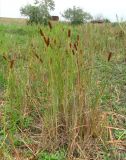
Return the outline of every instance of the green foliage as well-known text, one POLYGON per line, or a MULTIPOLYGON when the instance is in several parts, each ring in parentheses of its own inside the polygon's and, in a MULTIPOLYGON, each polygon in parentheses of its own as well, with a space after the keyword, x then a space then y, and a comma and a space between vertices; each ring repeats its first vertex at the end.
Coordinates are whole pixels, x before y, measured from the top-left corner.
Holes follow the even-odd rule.
POLYGON ((62 16, 66 19, 68 20, 73 24, 81 24, 88 21, 92 19, 92 16, 88 13, 83 11, 81 8, 73 6, 73 8, 70 8, 66 10, 62 16))
POLYGON ((38 160, 66 160, 66 158, 65 151, 58 151, 54 154, 50 154, 45 152, 43 154, 43 152, 39 154, 39 156, 38 160))
POLYGON ((121 140, 125 140, 126 136, 126 130, 121 131, 119 130, 115 130, 114 134, 116 139, 121 140))
POLYGON ((0 71, 0 90, 1 90, 5 89, 6 83, 7 83, 5 78, 4 78, 2 73, 0 71))
POLYGON ((29 116, 27 117, 25 117, 22 122, 23 129, 24 128, 29 128, 31 125, 33 121, 33 118, 29 116))
POLYGON ((50 17, 50 11, 53 10, 54 10, 55 6, 54 1, 52 0, 41 0, 43 1, 38 2, 40 1, 35 1, 34 5, 29 4, 24 7, 23 6, 20 10, 22 15, 27 16, 29 19, 28 23, 33 24, 31 23, 40 24, 47 24, 48 21, 50 17))
POLYGON ((111 21, 107 18, 105 18, 104 21, 106 23, 111 23, 111 21))

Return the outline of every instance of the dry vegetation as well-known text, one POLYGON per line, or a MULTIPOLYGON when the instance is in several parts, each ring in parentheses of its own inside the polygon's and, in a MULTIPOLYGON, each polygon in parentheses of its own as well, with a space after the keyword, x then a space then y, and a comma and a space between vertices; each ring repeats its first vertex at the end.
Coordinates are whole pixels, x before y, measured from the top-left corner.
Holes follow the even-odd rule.
POLYGON ((26 25, 26 19, 22 18, 10 18, 0 17, 0 24, 5 24, 9 25, 7 24, 12 25, 10 24, 19 25, 26 25))

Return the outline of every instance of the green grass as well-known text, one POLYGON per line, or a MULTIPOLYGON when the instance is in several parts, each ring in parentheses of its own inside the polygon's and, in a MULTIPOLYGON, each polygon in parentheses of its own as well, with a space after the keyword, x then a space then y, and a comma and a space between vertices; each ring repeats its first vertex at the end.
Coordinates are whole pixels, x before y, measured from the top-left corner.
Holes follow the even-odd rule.
POLYGON ((126 35, 119 26, 112 26, 111 24, 99 25, 95 25, 89 24, 81 26, 72 26, 58 23, 53 25, 52 31, 49 27, 37 26, 0 25, 0 62, 1 66, 0 71, 0 79, 1 101, 3 102, 0 108, 0 122, 1 120, 0 133, 1 137, 0 142, 0 156, 8 160, 29 158, 43 160, 71 159, 75 158, 84 159, 103 159, 108 160, 121 159, 125 159, 126 121, 126 104, 125 94, 126 78, 126 61, 125 63, 126 56, 125 51, 126 35))

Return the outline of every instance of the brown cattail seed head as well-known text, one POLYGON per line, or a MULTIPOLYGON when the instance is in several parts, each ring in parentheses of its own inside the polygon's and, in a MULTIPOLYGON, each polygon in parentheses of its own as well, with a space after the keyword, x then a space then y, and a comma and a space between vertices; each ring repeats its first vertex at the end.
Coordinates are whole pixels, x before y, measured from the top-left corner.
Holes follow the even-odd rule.
POLYGON ((46 41, 47 48, 49 46, 50 42, 49 36, 46 41))
POLYGON ((47 47, 49 46, 50 42, 49 36, 48 38, 44 37, 43 38, 45 43, 47 47))
POLYGON ((10 63, 10 69, 12 69, 14 65, 14 60, 11 60, 10 63))
POLYGON ((40 28, 40 33, 42 37, 46 37, 45 36, 42 30, 40 28))
POLYGON ((68 36, 70 39, 71 35, 71 30, 69 28, 68 32, 68 36))
POLYGON ((34 53, 36 58, 42 63, 43 63, 43 60, 39 57, 37 53, 34 53))
POLYGON ((109 52, 108 58, 108 62, 109 62, 112 56, 112 52, 109 52))
POLYGON ((80 40, 80 36, 78 34, 77 36, 77 41, 79 41, 80 40))
POLYGON ((73 55, 75 55, 75 51, 73 49, 72 51, 73 55))
POLYGON ((4 55, 3 54, 3 58, 7 61, 7 57, 4 55))
POLYGON ((70 48, 72 48, 72 44, 71 43, 69 44, 70 48))
POLYGON ((77 47, 76 43, 74 43, 74 47, 76 50, 77 52, 77 47))
POLYGON ((56 46, 56 39, 54 39, 54 43, 56 46))
POLYGON ((48 23, 50 30, 52 30, 52 25, 50 21, 48 23))

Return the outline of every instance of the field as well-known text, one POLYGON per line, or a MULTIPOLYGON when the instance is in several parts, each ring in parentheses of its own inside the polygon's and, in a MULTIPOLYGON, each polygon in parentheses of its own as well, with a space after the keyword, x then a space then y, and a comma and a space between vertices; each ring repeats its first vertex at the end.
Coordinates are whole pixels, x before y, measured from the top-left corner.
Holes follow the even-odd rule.
POLYGON ((26 19, 22 18, 10 18, 0 17, 0 24, 2 24, 6 25, 4 24, 9 25, 26 25, 27 22, 26 19))
POLYGON ((72 26, 67 24, 57 23, 46 26, 28 26, 16 24, 0 24, 0 114, 0 159, 7 160, 64 160, 68 159, 83 160, 126 160, 126 91, 126 37, 124 24, 103 24, 99 25, 95 24, 88 24, 77 26, 72 26))

